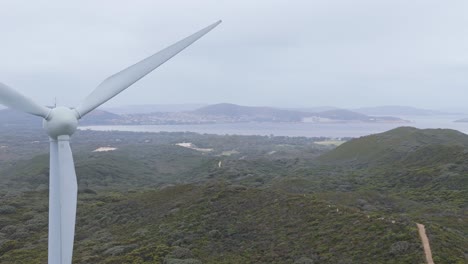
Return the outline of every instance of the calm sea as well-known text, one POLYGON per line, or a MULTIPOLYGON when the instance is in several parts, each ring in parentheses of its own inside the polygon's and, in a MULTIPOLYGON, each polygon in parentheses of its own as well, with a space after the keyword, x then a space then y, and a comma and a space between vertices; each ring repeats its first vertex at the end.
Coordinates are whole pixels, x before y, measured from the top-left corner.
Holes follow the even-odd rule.
POLYGON ((342 137, 358 137, 387 131, 397 127, 406 126, 410 126, 418 128, 444 128, 455 129, 468 135, 468 123, 457 123, 452 121, 465 117, 463 116, 451 116, 411 117, 406 116, 401 118, 412 122, 404 124, 398 123, 266 123, 241 123, 219 124, 195 125, 154 125, 120 126, 86 126, 78 128, 83 130, 114 131, 153 132, 194 132, 203 134, 236 135, 269 135, 282 136, 329 137, 341 138, 342 137))

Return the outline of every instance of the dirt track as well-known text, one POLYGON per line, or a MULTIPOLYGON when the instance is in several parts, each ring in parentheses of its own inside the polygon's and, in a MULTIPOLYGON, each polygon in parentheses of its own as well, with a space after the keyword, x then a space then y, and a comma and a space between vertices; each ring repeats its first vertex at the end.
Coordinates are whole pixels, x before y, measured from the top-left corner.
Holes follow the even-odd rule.
POLYGON ((418 230, 422 241, 425 254, 427 263, 430 264, 434 264, 434 262, 432 258, 432 253, 430 247, 429 241, 427 235, 426 236, 425 226, 421 224, 417 223, 418 230))

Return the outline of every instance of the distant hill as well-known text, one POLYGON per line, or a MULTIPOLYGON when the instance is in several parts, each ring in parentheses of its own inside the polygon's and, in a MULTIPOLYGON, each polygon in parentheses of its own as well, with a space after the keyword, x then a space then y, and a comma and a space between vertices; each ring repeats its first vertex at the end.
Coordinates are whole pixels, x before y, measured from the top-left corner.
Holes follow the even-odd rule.
MULTIPOLYGON (((430 228, 431 238, 431 247, 434 252, 442 252, 457 248, 459 253, 448 253, 466 259, 468 230, 466 211, 468 204, 468 136, 455 130, 443 129, 419 129, 408 127, 402 127, 383 133, 354 139, 319 157, 319 161, 324 167, 314 173, 321 173, 322 189, 326 189, 332 184, 339 184, 339 189, 346 193, 332 195, 336 201, 345 202, 352 206, 367 208, 366 201, 380 201, 373 205, 386 210, 396 204, 405 207, 400 212, 406 215, 414 215, 418 221, 435 224, 430 228), (356 198, 361 195, 349 193, 357 190, 358 194, 373 191, 377 194, 367 198, 356 198), (393 199, 403 200, 383 201, 378 197, 384 193, 390 194, 393 199), (451 241, 458 241, 450 247, 444 246, 446 234, 451 241), (436 236, 436 230, 445 230, 436 236)), ((317 186, 319 181, 311 177, 307 177, 295 186, 288 187, 298 189, 306 186, 317 186)), ((450 263, 447 258, 436 258, 435 262, 450 263)))
POLYGON ((202 107, 206 106, 206 104, 148 104, 144 105, 131 105, 115 107, 105 108, 104 110, 114 113, 119 114, 139 114, 159 112, 175 112, 192 111, 202 107))
MULTIPOLYGON (((281 109, 270 107, 261 107, 243 106, 226 103, 203 106, 193 111, 173 112, 157 112, 133 114, 125 114, 121 115, 100 109, 93 110, 80 121, 80 125, 148 125, 171 124, 200 124, 250 122, 391 122, 404 123, 408 121, 394 117, 381 117, 369 116, 348 110, 340 109, 329 110, 315 113, 281 109)), ((33 116, 9 109, 0 110, 0 121, 3 126, 38 126, 42 124, 42 120, 33 116)), ((146 110, 156 110, 150 107, 146 110)))
POLYGON ((363 137, 346 142, 334 150, 320 157, 321 161, 347 162, 355 164, 393 163, 399 161, 404 161, 408 162, 414 158, 413 156, 418 156, 420 161, 426 158, 435 158, 440 154, 448 155, 446 157, 437 157, 449 162, 451 158, 453 162, 458 158, 453 155, 463 154, 463 148, 468 148, 468 135, 455 130, 445 129, 419 129, 411 127, 400 127, 380 134, 376 134, 363 137), (435 150, 435 148, 440 148, 439 152, 429 152, 426 154, 432 157, 422 157, 423 152, 430 149, 435 150), (454 152, 446 153, 443 152, 450 148, 454 152))
POLYGON ((408 122, 396 117, 384 117, 370 116, 348 110, 342 109, 334 109, 336 110, 331 110, 315 113, 314 115, 321 118, 327 118, 333 120, 350 121, 373 122, 408 122))
POLYGON ((235 105, 236 104, 221 103, 223 104, 218 104, 206 106, 198 109, 191 113, 202 115, 221 116, 225 116, 233 118, 253 117, 258 121, 274 121, 295 122, 301 121, 303 117, 310 115, 310 114, 304 112, 285 110, 278 109, 270 107, 255 107, 235 105))
POLYGON ((405 106, 378 106, 376 107, 367 107, 363 108, 353 109, 353 111, 363 114, 370 115, 385 116, 389 115, 404 116, 422 116, 439 115, 443 115, 454 114, 456 113, 451 113, 434 110, 425 109, 421 109, 413 107, 405 106))
POLYGON ((464 119, 460 119, 453 121, 456 122, 463 123, 467 123, 468 122, 468 118, 462 118, 464 119))
POLYGON ((224 103, 225 104, 219 104, 207 106, 193 111, 192 113, 200 115, 221 116, 227 116, 233 118, 252 118, 256 121, 271 121, 294 122, 298 122, 306 120, 308 122, 322 122, 325 118, 329 121, 336 121, 351 122, 355 121, 364 122, 404 122, 406 121, 395 117, 377 117, 369 116, 351 111, 342 109, 335 109, 314 113, 289 110, 285 110, 269 107, 256 107, 242 106, 224 103))
POLYGON ((119 123, 123 122, 124 118, 122 116, 106 111, 98 109, 95 109, 87 115, 80 120, 80 125, 110 125, 119 123))
POLYGON ((336 109, 334 110, 329 110, 321 112, 315 113, 318 116, 325 118, 327 118, 339 120, 360 120, 365 121, 370 119, 372 117, 370 117, 366 115, 355 112, 349 110, 341 109, 336 109))
POLYGON ((335 110, 340 109, 340 108, 332 106, 319 106, 315 107, 311 107, 295 108, 282 108, 280 109, 295 111, 305 112, 314 113, 327 111, 331 110, 335 110))
MULTIPOLYGON (((340 182, 350 188, 372 189, 380 192, 388 191, 410 200, 426 203, 443 203, 446 208, 451 207, 456 211, 467 207, 468 193, 467 185, 468 175, 468 135, 449 129, 419 129, 408 127, 401 127, 384 133, 362 137, 347 142, 333 150, 319 157, 319 161, 351 173, 342 174, 341 178, 335 175, 334 180, 340 182)), ((450 225, 458 226, 453 221, 450 225)))

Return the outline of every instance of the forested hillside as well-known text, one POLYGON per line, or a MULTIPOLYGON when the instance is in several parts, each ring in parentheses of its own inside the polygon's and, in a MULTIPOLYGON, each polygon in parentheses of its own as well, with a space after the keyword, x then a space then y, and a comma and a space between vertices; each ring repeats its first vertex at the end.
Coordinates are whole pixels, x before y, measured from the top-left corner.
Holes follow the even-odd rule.
MULTIPOLYGON (((352 140, 336 148, 315 143, 326 138, 305 138, 201 135, 193 133, 143 133, 79 131, 73 138, 79 190, 74 263, 424 263, 424 255, 415 222, 425 224, 436 263, 465 263, 468 245, 467 210, 468 136, 451 130, 420 130, 412 128, 400 128, 385 133, 352 140), (101 147, 110 147, 111 151, 95 151, 101 147)), ((7 130, 1 130, 0 163, 0 263, 47 263, 48 164, 47 143, 39 132, 26 130, 16 135, 7 130), (37 147, 29 151, 33 141, 37 147)))

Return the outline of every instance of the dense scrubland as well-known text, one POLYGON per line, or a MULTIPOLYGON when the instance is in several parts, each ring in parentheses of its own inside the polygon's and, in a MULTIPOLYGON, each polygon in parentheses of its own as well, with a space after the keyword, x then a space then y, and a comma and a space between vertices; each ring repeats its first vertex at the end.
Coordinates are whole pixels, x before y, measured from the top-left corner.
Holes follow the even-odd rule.
MULTIPOLYGON (((452 130, 421 130, 405 127, 384 133, 351 140, 336 148, 315 143, 327 138, 292 138, 286 137, 201 135, 193 133, 142 133, 78 131, 72 140, 79 187, 74 263, 390 263, 425 263, 424 254, 415 223, 423 223, 429 235, 435 263, 466 263, 468 243, 468 136, 452 130), (118 149, 108 152, 92 152, 99 147, 113 147, 118 149), (175 145, 178 143, 192 143, 191 148, 175 145)), ((0 263, 47 263, 48 165, 48 142, 43 131, 3 126, 0 133, 0 263)))

